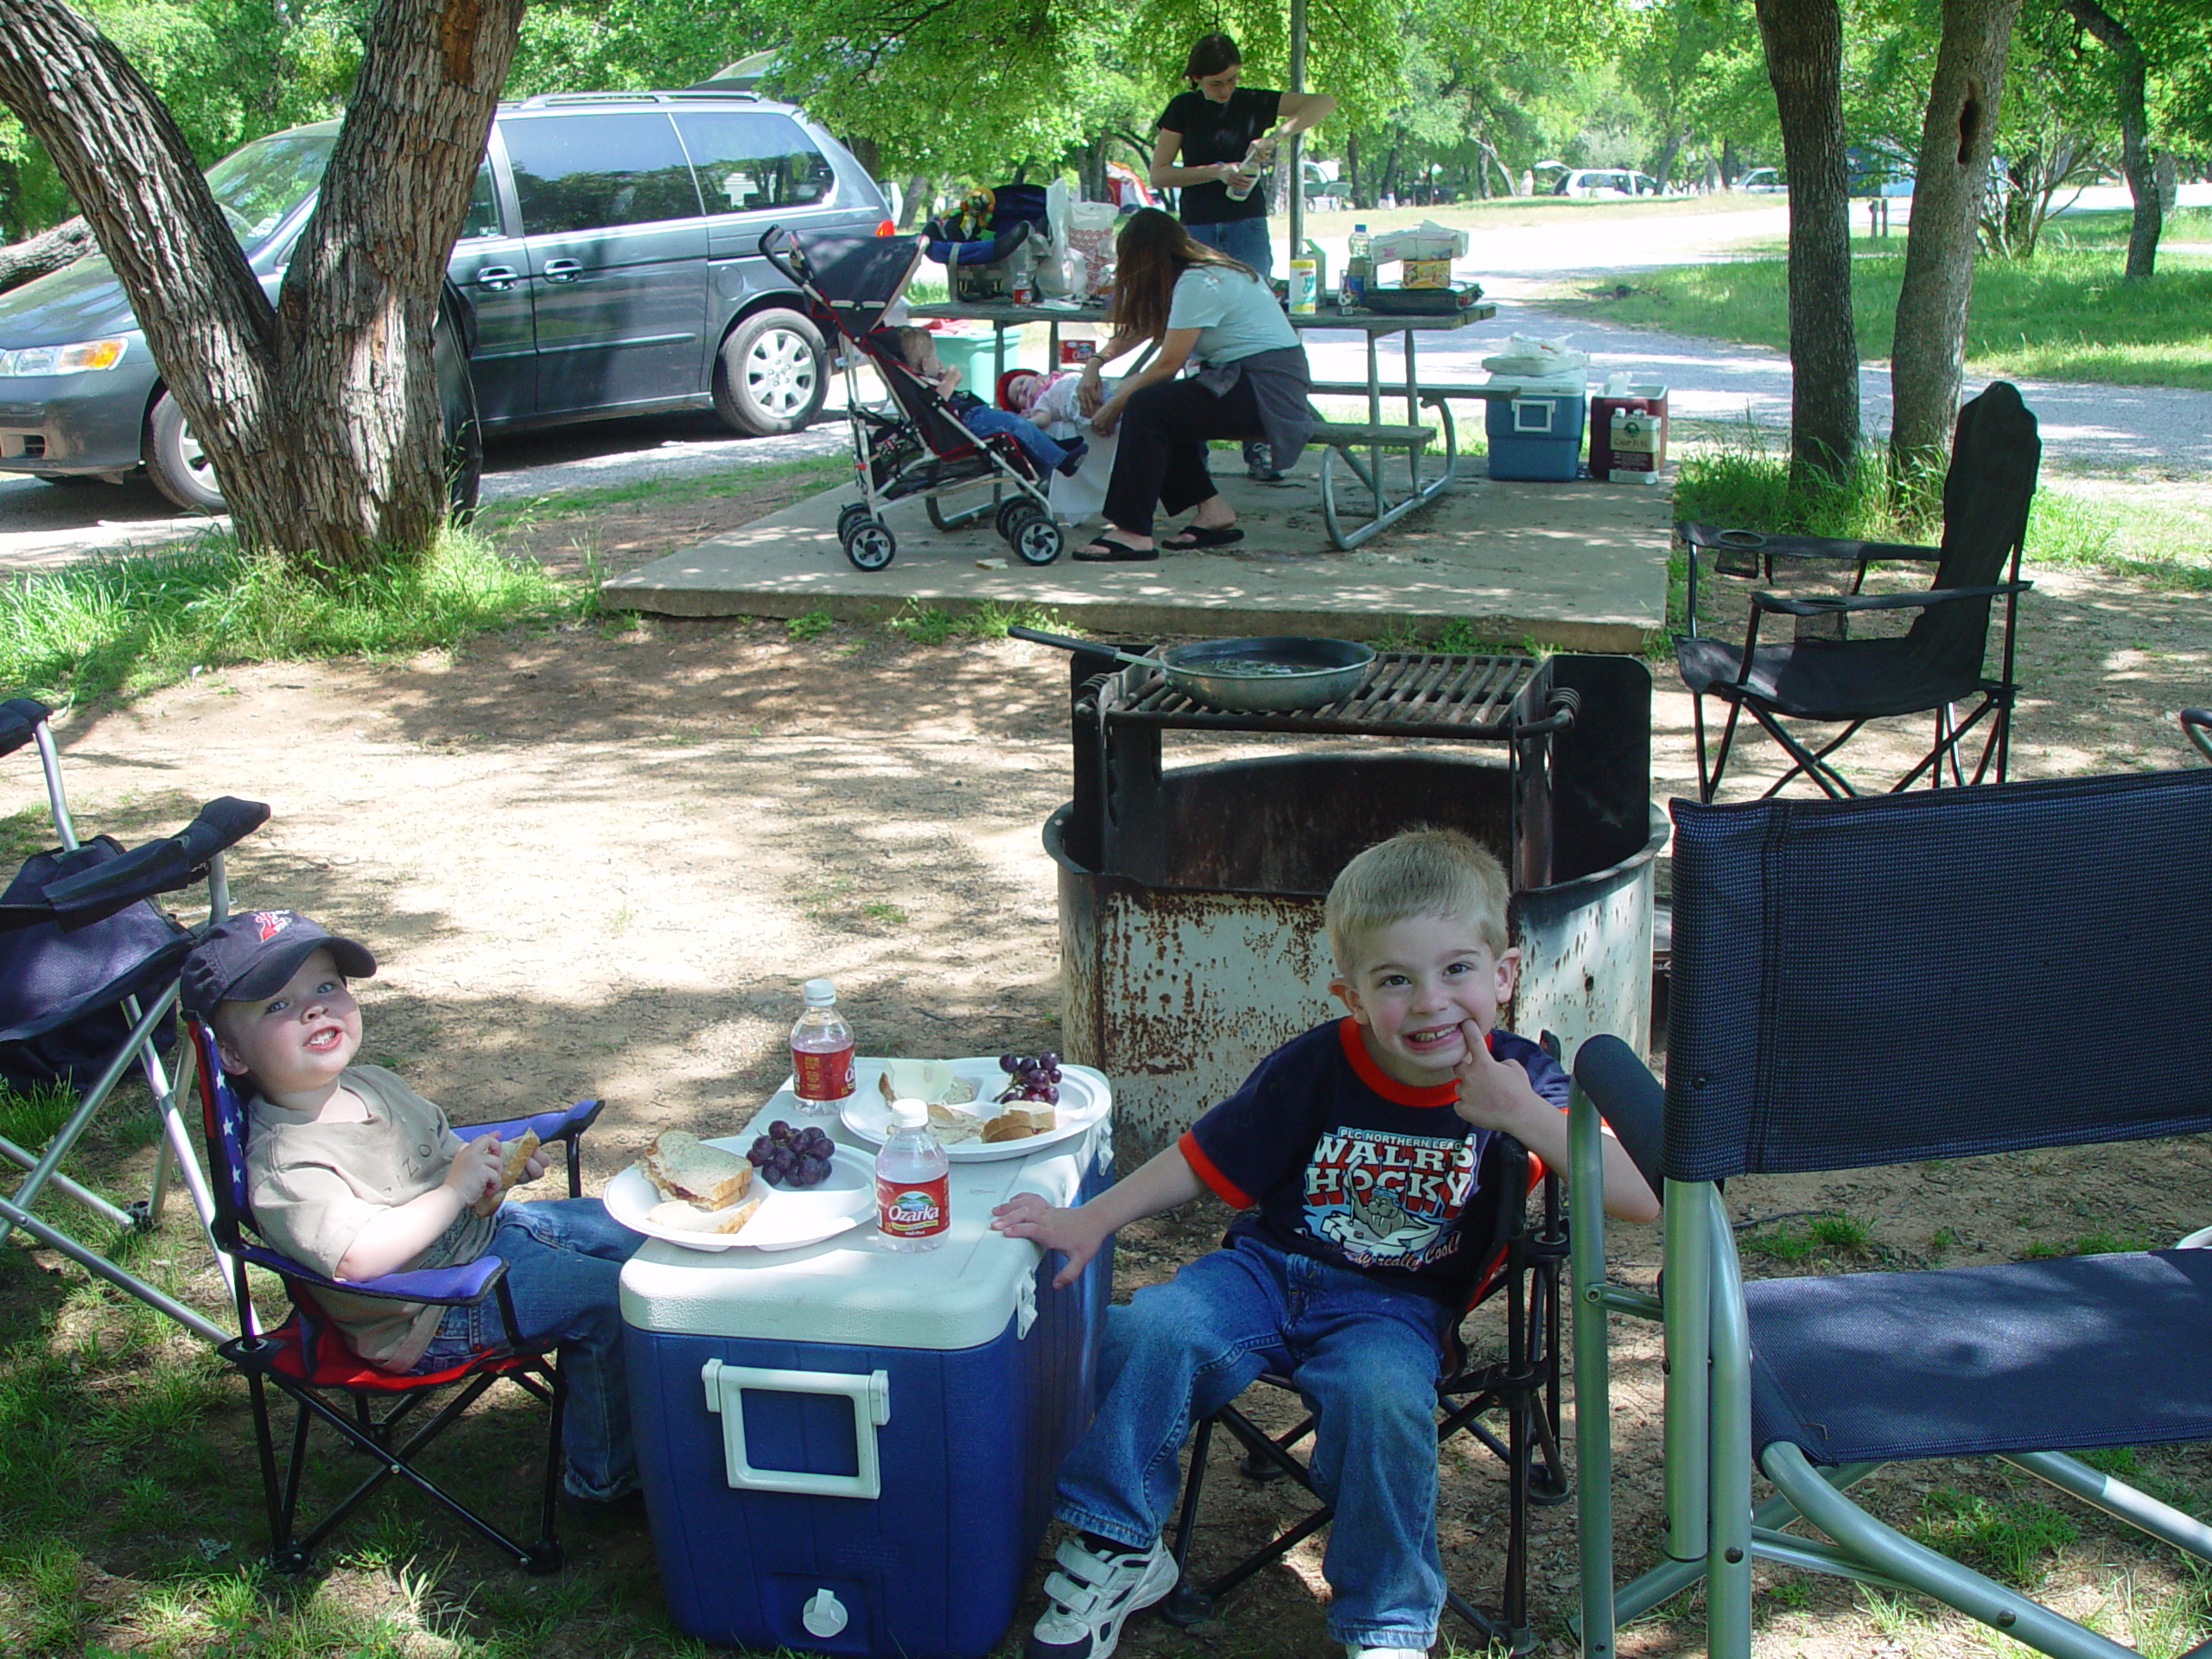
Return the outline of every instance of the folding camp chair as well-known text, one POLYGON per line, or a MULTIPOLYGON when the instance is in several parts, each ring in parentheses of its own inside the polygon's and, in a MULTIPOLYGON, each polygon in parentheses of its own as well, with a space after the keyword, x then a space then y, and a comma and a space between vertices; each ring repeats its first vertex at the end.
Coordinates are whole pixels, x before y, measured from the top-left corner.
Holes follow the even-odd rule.
POLYGON ((32 745, 39 756, 58 848, 31 858, 0 896, 0 1072, 16 1084, 57 1079, 81 1088, 79 1103, 42 1150, 35 1153, 0 1136, 0 1154, 28 1172, 11 1194, 0 1198, 0 1224, 25 1232, 213 1343, 232 1334, 113 1262, 35 1209, 50 1193, 67 1198, 107 1224, 127 1231, 159 1224, 173 1166, 213 1239, 213 1201, 161 1056, 173 1033, 177 972, 194 936, 150 902, 154 896, 207 882, 213 919, 227 912, 223 852, 267 820, 265 805, 226 798, 209 802, 183 831, 127 851, 108 836, 79 842, 68 807, 46 707, 28 698, 0 702, 0 756, 32 745), (142 1070, 162 1128, 149 1198, 122 1208, 60 1173, 60 1166, 132 1066, 142 1070))
MULTIPOLYGON (((214 1170, 215 1236, 228 1268, 244 1335, 219 1344, 217 1354, 248 1381, 270 1529, 271 1564, 281 1573, 304 1572, 320 1544, 362 1503, 394 1475, 407 1480, 534 1574, 556 1573, 563 1560, 554 1525, 560 1485, 564 1389, 556 1356, 520 1344, 503 1260, 488 1254, 462 1266, 395 1274, 341 1285, 255 1240, 246 1178, 247 1111, 218 1061, 213 1035, 195 1020, 188 1020, 198 1069, 206 1141, 214 1170), (503 1377, 550 1406, 537 1539, 526 1544, 494 1525, 431 1479, 416 1464, 417 1455, 503 1377), (448 1306, 473 1306, 494 1299, 507 1339, 455 1366, 419 1375, 385 1372, 354 1356, 315 1305, 316 1293, 334 1290, 352 1295, 448 1306), (377 1465, 303 1534, 296 1526, 313 1423, 319 1421, 377 1465), (293 1304, 293 1314, 278 1328, 263 1335, 250 1324, 249 1264, 277 1274, 293 1304), (270 1384, 291 1399, 296 1408, 290 1451, 280 1473, 265 1395, 270 1384), (424 1422, 412 1421, 442 1389, 457 1389, 424 1422)), ((467 1137, 491 1132, 504 1141, 534 1128, 543 1142, 564 1141, 569 1196, 582 1195, 580 1137, 598 1116, 602 1103, 587 1099, 565 1109, 458 1130, 467 1137)))
MULTIPOLYGON (((2212 1440, 2212 1251, 2176 1250, 1744 1282, 1718 1181, 1735 1173, 1828 1171, 2212 1129, 2212 981, 2196 969, 2212 918, 2212 772, 2188 771, 1847 801, 1675 807, 1673 992, 1665 1091, 1665 1268, 1659 1297, 1608 1286, 1596 1217, 1573 1236, 1585 1655, 1612 1659, 1614 1626, 1704 1578, 1709 1653, 1729 1659, 1750 1653, 1752 1561, 1764 1560, 1932 1596, 2042 1651, 2069 1659, 2116 1659, 2129 1650, 1908 1538, 1861 1510, 1844 1491, 1887 1461, 1993 1455, 2209 1561, 2212 1529, 2064 1451, 2212 1440), (1664 1319, 1667 1562, 1618 1591, 1612 1582, 1605 1313, 1664 1319), (2075 976, 2093 979, 2101 1042, 2064 1004, 2075 976), (1754 1465, 1777 1491, 1753 1509, 1754 1465), (1782 1530, 1802 1517, 1827 1541, 1782 1530)), ((1598 1038, 1576 1056, 1573 1169, 1596 1169, 1595 1119, 1656 1096, 1659 1087, 1622 1044, 1598 1038)))
POLYGON ((1688 549, 1688 633, 1675 639, 1679 671, 1693 697, 1701 800, 1711 801, 1721 785, 1741 715, 1747 712, 1794 763, 1765 792, 1772 796, 1802 772, 1833 798, 1859 792, 1829 759, 1872 720, 1934 711, 1933 747, 1891 789, 1908 789, 1924 773, 1939 786, 1948 763, 1955 782, 1965 782, 1958 746, 1986 718, 1990 725, 1973 780, 2005 780, 2014 697, 2014 636, 2018 596, 2033 584, 2019 580, 2019 564, 2041 452, 2036 422, 2012 385, 1996 381, 1961 410, 1943 490, 1944 521, 1941 548, 1761 533, 1681 523, 1676 531, 1688 549), (1844 562, 1858 567, 1849 593, 1799 597, 1756 591, 1741 645, 1702 635, 1700 626, 1700 556, 1711 553, 1715 574, 1774 579, 1777 563, 1844 562), (1922 592, 1868 594, 1859 591, 1871 563, 1894 561, 1936 563, 1933 587, 1922 592), (1903 635, 1851 638, 1851 620, 1907 611, 1918 613, 1903 635), (2000 672, 1993 679, 1984 669, 1992 602, 2005 600, 2000 672), (1786 721, 1841 722, 1846 729, 1815 750, 1799 739, 1786 721), (1716 752, 1708 756, 1705 702, 1711 696, 1729 707, 1716 752), (1760 642, 1765 618, 1795 618, 1795 637, 1787 643, 1760 642), (1955 713, 1961 703, 1974 704, 1963 721, 1955 713))
MULTIPOLYGON (((1505 1474, 1506 1547, 1495 1608, 1479 1608, 1447 1586, 1446 1605, 1484 1640, 1518 1655, 1533 1651, 1537 1642, 1529 1617, 1526 1581, 1529 1509, 1563 1502, 1571 1493, 1560 1446, 1560 1272, 1568 1238, 1558 1180, 1516 1142, 1502 1135, 1491 1143, 1484 1186, 1497 1199, 1488 1224, 1491 1246, 1468 1310, 1503 1301, 1502 1357, 1477 1359, 1460 1334, 1454 1372, 1437 1384, 1440 1446, 1464 1433, 1495 1457, 1505 1474), (1532 1226, 1527 1198, 1541 1190, 1541 1217, 1532 1226)), ((1310 1414, 1283 1433, 1270 1435, 1233 1402, 1196 1427, 1174 1537, 1174 1554, 1186 1569, 1216 1428, 1226 1431, 1243 1449, 1238 1469, 1249 1479, 1290 1478, 1314 1497, 1317 1507, 1236 1564, 1202 1581, 1185 1576, 1162 1605, 1162 1617, 1185 1627, 1211 1618, 1218 1599, 1330 1523, 1334 1511, 1294 1452, 1315 1427, 1310 1414)), ((1295 1377, 1266 1372, 1255 1386, 1294 1393, 1295 1377)), ((1547 1033, 1544 1046, 1556 1052, 1556 1041, 1547 1033)))

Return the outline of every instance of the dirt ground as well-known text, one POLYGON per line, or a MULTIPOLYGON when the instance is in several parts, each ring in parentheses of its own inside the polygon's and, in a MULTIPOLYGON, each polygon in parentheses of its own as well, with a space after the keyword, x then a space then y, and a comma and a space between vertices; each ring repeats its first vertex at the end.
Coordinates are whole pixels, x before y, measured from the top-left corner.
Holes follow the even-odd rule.
MULTIPOLYGON (((1065 657, 1016 641, 920 645, 886 631, 836 628, 800 643, 780 623, 626 619, 492 637, 449 655, 213 671, 131 705, 74 714, 60 728, 79 823, 130 840, 172 828, 218 793, 267 800, 275 817, 232 858, 236 903, 294 905, 373 944, 383 969, 365 988, 367 1059, 394 1065, 461 1119, 500 1116, 589 1093, 612 1102, 588 1159, 596 1187, 664 1126, 732 1133, 788 1070, 783 1043, 805 977, 833 976, 866 1052, 952 1057, 1058 1044, 1058 944, 1053 876, 1039 829, 1069 792, 1065 657)), ((1870 1243, 1839 1252, 1859 1262, 2005 1260, 2096 1235, 2161 1243, 2207 1222, 2207 1147, 2191 1141, 1941 1170, 1738 1182, 1728 1196, 1745 1218, 1839 1212, 1864 1224, 1870 1243)), ((2156 593, 2106 576, 2042 571, 2027 605, 2015 776, 2187 765, 2172 711, 2212 700, 2212 626, 2200 597, 2156 593)), ((1761 1652, 1814 1655, 1980 1652, 1975 1626, 1884 1605, 1831 1580, 1761 1580, 1761 1652)), ((1316 1543, 1244 1588, 1215 1623, 1185 1633, 1143 1618, 1124 1637, 1125 1654, 1327 1654, 1316 1543)), ((557 563, 588 545, 612 569, 669 550, 766 510, 743 498, 532 524, 519 540, 557 563)), ((1620 1559, 1632 1571, 1656 1559, 1656 1348, 1647 1332, 1620 1326, 1620 1559)), ((2131 1607, 2177 1582, 2175 1568, 2081 1514, 2078 1535, 2046 1564, 2045 1592, 2102 1614, 2123 1639, 2131 1607)), ((1454 1580, 1481 1600, 1503 1538, 1494 1470, 1454 1454, 1446 1463, 1443 1529, 1454 1580)), ((1560 1653, 1576 1586, 1572 1505, 1538 1512, 1531 1571, 1538 1631, 1560 1653)), ((1277 1488, 1248 1488, 1224 1461, 1200 1535, 1201 1560, 1223 1560, 1289 1504, 1277 1488)), ((1120 1261, 1123 1291, 1211 1243, 1226 1217, 1216 1211, 1130 1230, 1120 1261)), ((1688 702, 1660 669, 1654 792, 1660 798, 1694 788, 1688 702)), ((1923 1467, 1877 1481, 1882 1512, 1909 1522, 1940 1487, 2004 1493, 2004 1481, 1923 1467)), ((1633 1655, 1694 1650, 1700 1633, 1681 1609, 1624 1634, 1633 1655)), ((651 1574, 642 1522, 585 1552, 601 1571, 651 1574)), ((1656 1230, 1615 1233, 1618 1275, 1648 1285, 1658 1259, 1656 1230)), ((13 765, 0 779, 0 814, 41 805, 34 773, 13 765)), ((2176 1459, 2174 1478, 2212 1484, 2198 1460, 2176 1459)), ((1039 1603, 1034 1583, 1007 1653, 1039 1603)), ((1797 1270, 1769 1253, 1753 1271, 1797 1270)), ((1234 753, 1189 745, 1179 760, 1234 753)))

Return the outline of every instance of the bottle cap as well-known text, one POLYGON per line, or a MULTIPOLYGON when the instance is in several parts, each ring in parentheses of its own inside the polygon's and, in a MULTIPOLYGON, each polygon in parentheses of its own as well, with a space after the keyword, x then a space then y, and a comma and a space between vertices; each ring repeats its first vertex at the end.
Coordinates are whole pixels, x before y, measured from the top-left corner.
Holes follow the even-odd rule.
POLYGON ((802 987, 806 1003, 816 1006, 830 1004, 835 1001, 836 996, 833 982, 824 977, 806 981, 802 987))
POLYGON ((893 1102, 889 1109, 891 1119, 899 1128, 914 1128, 925 1126, 927 1122, 927 1108, 924 1102, 916 1098, 901 1098, 893 1102))

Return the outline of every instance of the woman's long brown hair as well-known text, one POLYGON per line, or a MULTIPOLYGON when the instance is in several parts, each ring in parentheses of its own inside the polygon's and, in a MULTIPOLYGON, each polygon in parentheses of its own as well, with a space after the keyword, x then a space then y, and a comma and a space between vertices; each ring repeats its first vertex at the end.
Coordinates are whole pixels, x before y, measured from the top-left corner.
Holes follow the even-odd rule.
POLYGON ((1128 219, 1118 233, 1111 326, 1115 332, 1158 340, 1166 332, 1175 283, 1185 271, 1198 264, 1221 266, 1257 281, 1257 273, 1246 264, 1192 238, 1180 221, 1161 209, 1143 207, 1128 219))

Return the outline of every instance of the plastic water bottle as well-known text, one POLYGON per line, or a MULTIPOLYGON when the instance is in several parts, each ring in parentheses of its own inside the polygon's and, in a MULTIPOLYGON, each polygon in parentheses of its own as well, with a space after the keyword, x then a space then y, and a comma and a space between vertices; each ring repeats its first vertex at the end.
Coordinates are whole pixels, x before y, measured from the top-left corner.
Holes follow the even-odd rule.
POLYGON ((1227 194, 1230 200, 1238 201, 1247 199, 1268 168, 1269 146, 1266 138, 1255 138, 1234 175, 1227 182, 1227 194))
POLYGON ((891 1105, 893 1129, 878 1154, 874 1170, 879 1230, 888 1249, 914 1254, 939 1247, 950 1226, 949 1159, 928 1126, 926 1106, 918 1100, 899 1100, 891 1105))
POLYGON ((1341 294, 1345 308, 1356 308, 1364 304, 1366 290, 1372 276, 1371 238, 1363 223, 1356 223, 1348 240, 1348 255, 1341 294))
POLYGON ((795 1094, 803 1110, 821 1114, 833 1113, 855 1090, 854 1032, 836 1007, 834 985, 829 979, 813 979, 804 982, 805 1010, 792 1029, 791 1039, 795 1094))

